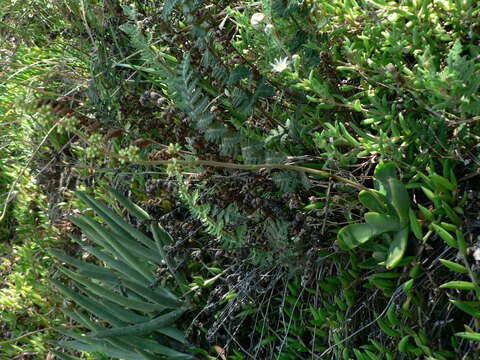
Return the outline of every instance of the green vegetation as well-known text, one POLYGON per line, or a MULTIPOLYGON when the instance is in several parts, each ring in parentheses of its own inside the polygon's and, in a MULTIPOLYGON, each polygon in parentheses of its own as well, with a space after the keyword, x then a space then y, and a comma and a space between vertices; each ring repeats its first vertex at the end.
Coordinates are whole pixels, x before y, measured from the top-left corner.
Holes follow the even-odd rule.
POLYGON ((479 208, 480 68, 480 6, 474 0, 270 0, 254 1, 150 0, 45 0, 25 1, 0 0, 0 180, 2 209, 0 225, 0 359, 270 359, 421 360, 477 359, 480 355, 479 208))

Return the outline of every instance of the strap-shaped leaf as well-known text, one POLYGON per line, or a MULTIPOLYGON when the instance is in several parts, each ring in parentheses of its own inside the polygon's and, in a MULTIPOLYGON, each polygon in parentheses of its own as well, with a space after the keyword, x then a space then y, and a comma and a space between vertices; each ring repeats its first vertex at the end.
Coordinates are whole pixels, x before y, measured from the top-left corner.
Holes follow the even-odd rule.
POLYGON ((76 303, 85 309, 99 318, 107 321, 113 325, 121 325, 121 321, 116 316, 103 306, 96 301, 92 299, 85 296, 81 295, 67 287, 58 281, 53 279, 49 281, 51 281, 59 290, 63 295, 72 299, 76 303))
MULTIPOLYGON (((177 351, 160 344, 157 342, 151 340, 136 336, 132 336, 128 338, 130 338, 133 343, 137 344, 139 348, 150 351, 150 352, 166 356, 170 359, 194 359, 194 356, 177 351)), ((157 330, 162 333, 164 329, 157 330)))
MULTIPOLYGON (((114 249, 116 255, 125 261, 129 265, 133 267, 136 271, 143 275, 146 280, 150 283, 154 282, 154 277, 151 271, 145 267, 145 263, 140 261, 139 259, 134 256, 126 249, 124 244, 117 240, 115 235, 108 231, 99 224, 95 222, 92 218, 83 215, 83 218, 96 232, 110 247, 114 249)), ((124 242, 127 243, 128 241, 124 242)))
POLYGON ((59 269, 69 277, 79 283, 83 285, 91 292, 99 297, 108 299, 108 300, 123 306, 133 309, 145 312, 154 311, 160 311, 165 309, 165 306, 158 304, 154 304, 130 298, 129 298, 97 284, 75 273, 64 268, 59 269))
POLYGON ((144 356, 132 351, 120 349, 111 345, 111 344, 107 342, 94 339, 89 339, 85 337, 70 331, 58 330, 65 335, 73 338, 77 338, 79 340, 61 341, 56 341, 52 343, 62 347, 68 348, 83 352, 92 353, 99 352, 107 356, 127 360, 148 360, 144 356))
MULTIPOLYGON (((150 227, 151 231, 157 238, 159 242, 163 245, 168 245, 173 243, 173 240, 169 233, 161 226, 158 224, 152 224, 150 227)), ((164 261, 163 257, 162 258, 164 261)))
MULTIPOLYGON (((85 219, 85 215, 81 215, 76 217, 70 217, 69 220, 73 223, 78 226, 87 237, 96 244, 104 248, 112 254, 115 254, 115 251, 108 242, 105 241, 91 226, 85 219)), ((83 245, 81 241, 80 242, 78 238, 70 237, 81 245, 83 245)))
POLYGON ((152 219, 150 215, 144 210, 140 207, 132 202, 118 191, 114 188, 110 186, 107 186, 107 187, 109 191, 115 198, 118 201, 124 206, 131 215, 136 217, 141 220, 150 220, 152 219))
POLYGON ((144 286, 138 285, 137 283, 126 280, 121 281, 125 286, 146 299, 148 299, 155 303, 161 304, 167 308, 178 308, 185 304, 177 299, 174 295, 169 292, 165 290, 160 294, 157 288, 157 293, 151 289, 144 286))
POLYGON ((59 358, 59 359, 64 360, 81 360, 83 359, 74 356, 51 349, 49 351, 59 358))
MULTIPOLYGON (((112 338, 100 339, 93 339, 94 342, 100 340, 100 342, 105 343, 105 342, 114 347, 120 350, 130 351, 131 350, 140 348, 142 346, 136 341, 129 341, 123 338, 118 338, 110 337, 112 338)), ((106 328, 93 321, 87 316, 77 311, 72 312, 65 312, 73 319, 80 324, 83 324, 84 326, 92 331, 100 331, 106 328)), ((82 341, 91 342, 92 340, 79 334, 74 333, 70 332, 69 336, 82 341)))
POLYGON ((156 263, 163 266, 163 260, 151 249, 146 247, 138 242, 130 237, 126 237, 121 234, 113 234, 112 236, 126 248, 126 249, 140 258, 144 258, 149 260, 153 263, 156 263))
POLYGON ((162 237, 162 231, 161 231, 159 226, 154 224, 151 225, 151 230, 155 240, 158 252, 163 260, 164 260, 169 270, 175 278, 179 286, 184 286, 188 283, 187 282, 183 275, 176 271, 167 256, 163 248, 163 246, 160 240, 162 237))
POLYGON ((157 330, 163 327, 167 327, 181 316, 185 312, 186 308, 180 308, 182 309, 175 310, 146 322, 139 324, 118 328, 114 328, 106 330, 94 332, 90 335, 96 338, 104 338, 114 336, 120 336, 141 335, 148 334, 157 330))
POLYGON ((128 279, 142 285, 146 282, 143 275, 130 266, 126 263, 120 260, 115 259, 112 256, 101 250, 92 246, 84 246, 83 248, 103 262, 112 269, 118 271, 118 275, 123 279, 128 279))
POLYGON ((118 277, 111 271, 97 265, 91 264, 77 259, 69 256, 61 252, 55 250, 51 250, 48 252, 58 259, 68 264, 76 267, 79 273, 88 277, 113 283, 118 283, 119 281, 118 277))
POLYGON ((141 315, 134 311, 128 309, 106 299, 98 299, 98 303, 107 308, 115 314, 121 320, 131 324, 147 321, 148 317, 141 315))
POLYGON ((478 319, 480 318, 480 310, 478 307, 479 303, 477 302, 470 302, 464 301, 450 300, 450 302, 463 311, 468 314, 478 319), (472 303, 476 305, 476 307, 472 306, 472 303))
POLYGON ((125 221, 124 219, 103 204, 96 200, 92 197, 86 194, 81 192, 77 192, 77 196, 83 201, 93 208, 102 219, 116 232, 131 236, 146 246, 150 248, 155 249, 155 245, 153 241, 144 234, 125 221))

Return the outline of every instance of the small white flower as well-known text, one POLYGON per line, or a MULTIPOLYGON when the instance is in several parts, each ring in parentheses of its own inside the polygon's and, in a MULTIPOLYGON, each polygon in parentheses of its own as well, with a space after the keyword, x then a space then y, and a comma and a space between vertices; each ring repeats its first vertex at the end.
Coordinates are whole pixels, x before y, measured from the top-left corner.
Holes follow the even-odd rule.
POLYGON ((265 14, 263 13, 255 13, 251 16, 250 23, 254 29, 258 29, 261 27, 262 23, 265 19, 265 14))
POLYGON ((289 64, 288 56, 284 58, 281 58, 275 59, 273 63, 271 65, 273 69, 273 71, 278 72, 282 72, 288 68, 289 64))
POLYGON ((267 24, 264 29, 264 31, 267 35, 271 35, 273 32, 274 26, 271 24, 267 24))
POLYGON ((476 248, 474 252, 473 253, 473 257, 476 261, 480 261, 480 248, 476 248))

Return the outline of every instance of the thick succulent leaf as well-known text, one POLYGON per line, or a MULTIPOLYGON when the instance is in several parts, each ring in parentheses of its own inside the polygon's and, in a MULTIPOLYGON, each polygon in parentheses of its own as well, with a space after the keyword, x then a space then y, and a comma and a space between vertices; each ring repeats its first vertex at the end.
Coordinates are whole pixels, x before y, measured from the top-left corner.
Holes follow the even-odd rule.
POLYGON ((150 249, 130 237, 126 237, 121 234, 113 234, 113 237, 119 242, 130 252, 134 254, 140 258, 149 259, 152 263, 156 263, 163 266, 163 259, 150 249))
MULTIPOLYGON (((143 346, 130 339, 120 338, 94 339, 96 338, 87 337, 82 334, 67 330, 63 329, 59 329, 59 332, 74 339, 87 344, 91 345, 104 347, 106 346, 117 351, 123 351, 128 356, 132 356, 138 352, 135 351, 143 346)), ((87 328, 92 328, 96 330, 106 329, 99 325, 96 324, 85 316, 77 313, 76 320, 81 323, 86 323, 87 328)), ((150 356, 146 356, 145 359, 150 359, 150 356)))
POLYGON ((408 242, 409 229, 410 228, 406 227, 394 234, 392 243, 390 245, 386 261, 386 269, 393 269, 402 259, 406 250, 408 242))
POLYGON ((98 299, 98 303, 107 308, 115 314, 117 318, 127 323, 132 324, 147 321, 149 317, 138 314, 136 311, 130 310, 115 303, 104 299, 98 299))
POLYGON ((373 227, 377 233, 381 233, 395 231, 401 230, 402 226, 400 223, 398 218, 394 216, 372 212, 367 212, 364 216, 366 223, 373 227))
POLYGON ((358 196, 360 202, 369 210, 375 212, 384 213, 388 210, 387 199, 383 194, 378 191, 374 190, 362 190, 358 196))
POLYGON ((340 230, 338 234, 338 241, 341 248, 345 250, 350 250, 355 248, 365 243, 375 237, 379 235, 383 232, 368 224, 353 224, 345 227, 340 230))
POLYGON ((405 187, 398 179, 394 178, 390 178, 388 181, 390 197, 390 201, 392 205, 395 209, 398 217, 399 217, 401 224, 405 226, 409 224, 409 217, 410 201, 408 193, 405 187))
POLYGON ((386 163, 382 162, 376 166, 374 173, 374 177, 376 182, 376 186, 379 192, 388 197, 388 189, 389 187, 388 180, 396 177, 396 168, 394 164, 389 162, 386 163))

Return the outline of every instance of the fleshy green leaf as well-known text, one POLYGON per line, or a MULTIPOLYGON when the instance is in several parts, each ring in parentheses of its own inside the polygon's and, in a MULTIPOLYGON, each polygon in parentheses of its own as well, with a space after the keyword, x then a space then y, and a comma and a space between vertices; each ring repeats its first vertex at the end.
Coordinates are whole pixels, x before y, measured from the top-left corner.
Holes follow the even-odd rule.
POLYGON ((480 310, 470 305, 468 302, 464 301, 450 300, 450 302, 463 311, 468 314, 474 317, 479 318, 480 318, 480 310))
POLYGON ((386 212, 388 208, 387 204, 387 200, 385 196, 379 192, 375 190, 362 190, 358 196, 359 200, 362 204, 364 206, 371 211, 376 212, 382 213, 386 212))
POLYGON ((471 340, 478 341, 480 341, 480 333, 470 332, 460 332, 455 334, 457 336, 471 340))
POLYGON ((375 237, 381 234, 384 231, 379 231, 371 225, 367 224, 351 224, 353 225, 348 225, 341 229, 338 234, 338 239, 340 247, 345 250, 350 250, 355 248, 365 243, 375 237))
POLYGON ((402 227, 397 217, 389 215, 381 214, 374 212, 369 212, 364 215, 366 223, 373 227, 377 233, 381 233, 400 230, 402 227))
POLYGON ((386 263, 386 269, 393 269, 401 260, 406 250, 408 242, 408 237, 409 231, 408 227, 406 227, 394 234, 393 241, 390 246, 388 252, 386 263))
POLYGON ((475 284, 471 282, 463 281, 451 281, 440 285, 440 288, 444 289, 448 289, 467 290, 475 290, 475 284))
POLYGON ((460 273, 467 274, 468 272, 467 267, 466 269, 463 265, 444 259, 439 259, 440 262, 445 266, 451 270, 460 273))

